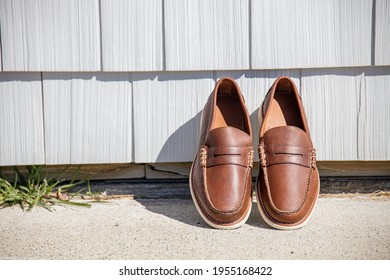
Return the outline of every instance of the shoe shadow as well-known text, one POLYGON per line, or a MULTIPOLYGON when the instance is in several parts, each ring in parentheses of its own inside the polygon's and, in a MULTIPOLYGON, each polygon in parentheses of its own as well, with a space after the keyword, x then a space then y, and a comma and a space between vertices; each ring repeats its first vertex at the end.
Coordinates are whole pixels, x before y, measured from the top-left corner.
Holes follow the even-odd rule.
POLYGON ((247 224, 254 227, 257 227, 265 229, 270 229, 270 228, 265 222, 261 216, 259 212, 258 207, 256 202, 252 202, 252 206, 251 213, 246 223, 247 224))
POLYGON ((165 142, 160 151, 157 157, 156 162, 192 162, 195 154, 198 143, 200 130, 200 123, 202 110, 193 117, 189 120, 183 124, 171 134, 165 142))
POLYGON ((190 226, 198 227, 208 229, 212 229, 202 219, 198 213, 194 204, 192 200, 188 199, 136 199, 141 204, 148 210, 154 213, 165 216, 169 218, 190 226))
MULTIPOLYGON (((147 210, 157 214, 166 216, 168 218, 175 220, 179 222, 190 226, 214 230, 214 228, 210 227, 201 217, 198 212, 192 200, 188 199, 137 199, 137 202, 144 206, 147 210)), ((270 229, 270 228, 264 221, 260 215, 255 202, 253 202, 251 212, 246 224, 250 226, 259 228, 270 229)))

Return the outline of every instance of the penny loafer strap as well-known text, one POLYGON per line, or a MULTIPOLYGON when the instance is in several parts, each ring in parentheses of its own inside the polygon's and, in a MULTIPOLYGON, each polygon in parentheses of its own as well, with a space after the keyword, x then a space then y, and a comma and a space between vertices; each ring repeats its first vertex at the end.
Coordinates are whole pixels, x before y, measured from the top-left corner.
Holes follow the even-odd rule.
POLYGON ((292 146, 282 145, 264 145, 260 144, 258 148, 259 148, 259 156, 261 165, 266 167, 277 164, 294 164, 299 165, 310 168, 314 167, 316 162, 316 152, 314 148, 308 148, 292 146))
POLYGON ((253 168, 254 151, 252 147, 244 146, 246 147, 226 146, 220 146, 208 147, 204 145, 200 150, 200 163, 202 167, 209 167, 221 165, 236 165, 253 168))

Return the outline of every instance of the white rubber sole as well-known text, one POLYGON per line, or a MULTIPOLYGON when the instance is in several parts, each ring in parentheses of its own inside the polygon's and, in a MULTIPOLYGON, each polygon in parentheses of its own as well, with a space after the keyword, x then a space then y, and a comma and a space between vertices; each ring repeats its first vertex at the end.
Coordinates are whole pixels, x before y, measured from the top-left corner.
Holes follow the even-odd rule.
POLYGON ((217 229, 221 229, 225 230, 236 229, 240 227, 244 224, 245 224, 249 217, 252 209, 252 203, 251 201, 249 209, 247 213, 241 221, 235 224, 229 225, 224 225, 215 223, 210 220, 203 212, 197 201, 196 197, 193 191, 192 183, 192 170, 193 166, 191 166, 191 168, 189 178, 190 191, 191 193, 192 199, 198 212, 204 221, 210 226, 217 229))
POLYGON ((260 199, 258 194, 257 192, 257 188, 258 180, 256 180, 255 193, 256 198, 259 211, 261 216, 266 223, 270 226, 276 229, 283 230, 294 230, 299 229, 305 226, 309 221, 316 207, 317 201, 318 203, 318 199, 320 188, 320 179, 318 174, 318 192, 316 201, 311 211, 311 212, 307 218, 304 222, 298 225, 292 226, 283 226, 275 223, 271 220, 268 217, 261 205, 260 199))

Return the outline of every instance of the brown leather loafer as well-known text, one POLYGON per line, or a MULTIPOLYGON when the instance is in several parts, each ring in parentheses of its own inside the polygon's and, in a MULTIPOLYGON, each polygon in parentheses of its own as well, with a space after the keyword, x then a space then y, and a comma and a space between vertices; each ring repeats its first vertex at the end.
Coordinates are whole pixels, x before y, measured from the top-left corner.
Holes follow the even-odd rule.
POLYGON ((287 77, 280 77, 273 84, 266 96, 259 114, 261 126, 260 131, 259 149, 260 169, 255 189, 259 208, 261 215, 267 224, 278 229, 299 229, 307 223, 315 207, 318 197, 320 184, 318 171, 316 167, 316 154, 312 143, 306 118, 299 94, 293 81, 287 77))
POLYGON ((253 160, 252 135, 249 117, 241 92, 235 81, 229 78, 223 78, 218 81, 205 106, 202 115, 199 144, 192 166, 189 180, 191 193, 195 205, 202 218, 212 227, 220 229, 232 229, 240 227, 249 217, 252 202, 251 171, 253 160))

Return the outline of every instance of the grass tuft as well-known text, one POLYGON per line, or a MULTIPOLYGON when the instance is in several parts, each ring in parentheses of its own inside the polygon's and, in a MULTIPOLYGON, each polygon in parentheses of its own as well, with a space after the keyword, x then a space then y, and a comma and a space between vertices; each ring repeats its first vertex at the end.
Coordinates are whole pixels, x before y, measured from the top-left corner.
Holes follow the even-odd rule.
POLYGON ((0 177, 0 208, 18 205, 24 210, 30 210, 37 206, 39 206, 51 211, 53 210, 52 206, 56 204, 63 204, 76 206, 91 207, 91 204, 87 203, 70 201, 71 197, 67 192, 72 188, 85 182, 82 180, 77 181, 73 180, 69 183, 64 184, 64 180, 53 179, 47 178, 47 174, 44 174, 39 166, 32 166, 27 168, 27 175, 22 174, 16 166, 14 169, 14 177, 13 184, 7 180, 0 177))

